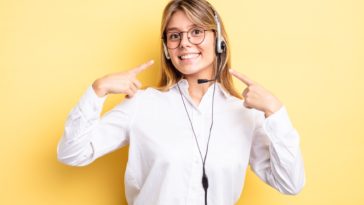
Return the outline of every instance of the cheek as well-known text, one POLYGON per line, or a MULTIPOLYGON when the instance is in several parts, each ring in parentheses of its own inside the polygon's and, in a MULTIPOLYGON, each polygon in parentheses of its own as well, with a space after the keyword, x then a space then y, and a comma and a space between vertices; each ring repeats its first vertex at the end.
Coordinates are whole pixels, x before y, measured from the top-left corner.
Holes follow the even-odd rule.
POLYGON ((177 65, 179 61, 178 55, 176 51, 177 50, 170 50, 169 52, 171 59, 172 64, 177 65))
POLYGON ((201 44, 201 49, 203 56, 206 60, 213 60, 215 57, 215 46, 214 42, 206 42, 206 44, 202 45, 201 44))
POLYGON ((207 36, 203 42, 199 45, 201 49, 206 57, 214 57, 215 53, 215 40, 213 36, 214 35, 209 35, 211 36, 207 36))

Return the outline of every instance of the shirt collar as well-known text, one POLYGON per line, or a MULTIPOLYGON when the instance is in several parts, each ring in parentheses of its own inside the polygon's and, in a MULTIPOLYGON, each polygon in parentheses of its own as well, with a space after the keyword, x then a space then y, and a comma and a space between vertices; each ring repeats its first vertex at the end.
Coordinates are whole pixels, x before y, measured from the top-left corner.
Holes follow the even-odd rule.
MULTIPOLYGON (((176 88, 177 84, 181 87, 182 90, 188 90, 189 85, 187 80, 183 78, 179 80, 176 84, 172 85, 171 89, 176 88)), ((219 82, 216 82, 217 86, 216 85, 217 90, 218 90, 222 93, 225 98, 227 98, 231 95, 230 94, 219 82)))

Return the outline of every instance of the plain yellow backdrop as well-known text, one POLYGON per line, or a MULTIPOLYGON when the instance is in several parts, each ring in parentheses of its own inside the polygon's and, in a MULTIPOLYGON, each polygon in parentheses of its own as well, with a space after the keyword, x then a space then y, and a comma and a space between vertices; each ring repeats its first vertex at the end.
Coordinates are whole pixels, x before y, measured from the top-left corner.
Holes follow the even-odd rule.
MULTIPOLYGON (((92 164, 83 168, 70 167, 60 164, 56 157, 56 146, 63 132, 65 121, 69 112, 89 85, 97 78, 109 73, 127 70, 153 58, 157 62, 149 69, 140 74, 139 79, 147 86, 156 85, 159 73, 160 45, 160 35, 159 30, 162 11, 167 1, 82 0, 78 1, 34 0, 0 0, 0 140, 0 204, 75 205, 83 204, 94 205, 119 205, 126 204, 123 179, 127 157, 127 147, 98 159, 92 164)), ((307 179, 305 187, 298 196, 282 195, 258 179, 250 170, 247 175, 245 187, 238 205, 296 205, 319 204, 323 205, 364 204, 364 130, 364 75, 364 4, 362 0, 317 0, 295 1, 288 0, 266 1, 210 0, 222 17, 231 41, 233 67, 258 82, 278 96, 287 108, 294 125, 301 135, 301 144, 307 179)), ((108 96, 103 112, 107 111, 124 98, 120 95, 108 96)), ((234 81, 240 92, 244 89, 244 84, 234 81)))

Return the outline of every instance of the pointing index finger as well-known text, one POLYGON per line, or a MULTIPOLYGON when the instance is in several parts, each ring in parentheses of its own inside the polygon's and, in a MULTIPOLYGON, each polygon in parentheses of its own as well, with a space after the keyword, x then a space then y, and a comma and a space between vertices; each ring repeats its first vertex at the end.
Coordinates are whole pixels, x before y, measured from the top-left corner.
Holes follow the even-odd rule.
POLYGON ((249 86, 255 83, 254 82, 254 81, 250 79, 245 75, 238 72, 232 69, 229 69, 229 72, 234 76, 244 83, 245 84, 249 86))
POLYGON ((134 74, 137 74, 144 70, 153 64, 154 64, 154 60, 149 60, 149 61, 131 70, 134 74))

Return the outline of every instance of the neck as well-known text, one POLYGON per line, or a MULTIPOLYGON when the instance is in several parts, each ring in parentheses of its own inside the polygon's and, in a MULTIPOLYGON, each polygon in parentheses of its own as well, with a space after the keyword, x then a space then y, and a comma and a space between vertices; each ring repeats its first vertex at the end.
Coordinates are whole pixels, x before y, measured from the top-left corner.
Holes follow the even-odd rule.
POLYGON ((211 74, 207 74, 209 75, 201 75, 185 76, 185 78, 188 82, 189 86, 189 93, 193 101, 198 105, 200 102, 203 96, 207 91, 210 86, 210 85, 214 83, 214 81, 209 82, 201 84, 198 84, 198 79, 208 79, 208 80, 213 78, 213 75, 211 74))

